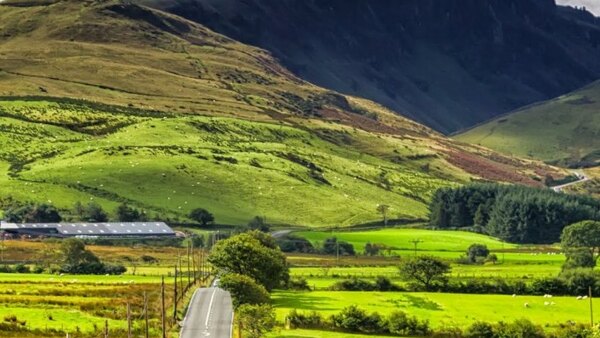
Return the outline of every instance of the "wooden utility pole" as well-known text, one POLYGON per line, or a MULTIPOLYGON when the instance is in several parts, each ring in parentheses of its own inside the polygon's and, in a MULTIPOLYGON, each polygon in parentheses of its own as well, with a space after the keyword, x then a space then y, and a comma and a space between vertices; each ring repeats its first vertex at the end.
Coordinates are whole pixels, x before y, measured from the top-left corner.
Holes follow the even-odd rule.
POLYGON ((145 327, 145 338, 149 338, 149 331, 148 312, 148 298, 146 292, 144 292, 144 309, 145 327))
POLYGON ((340 254, 339 249, 339 242, 336 238, 336 265, 340 266, 339 265, 339 258, 340 254))
POLYGON ((187 253, 187 276, 188 284, 187 282, 188 287, 188 289, 191 283, 191 278, 190 274, 191 270, 190 268, 191 258, 191 242, 192 241, 188 242, 187 253))
POLYGON ((193 282, 195 283, 197 280, 197 265, 196 267, 197 262, 195 256, 195 252, 194 248, 193 241, 191 241, 191 256, 192 262, 191 267, 192 265, 193 282))
POLYGON ((131 306, 129 300, 127 303, 127 322, 128 338, 132 338, 132 330, 131 311, 131 306))
POLYGON ((166 338, 166 322, 165 301, 165 285, 164 276, 162 276, 161 279, 161 314, 162 334, 162 338, 166 338))
POLYGON ((200 255, 201 253, 200 262, 200 275, 202 280, 204 280, 204 268, 205 270, 204 263, 204 250, 201 250, 200 255))
POLYGON ((416 239, 409 242, 413 243, 414 247, 414 252, 416 258, 417 255, 417 247, 419 243, 423 242, 423 241, 419 239, 416 239))
POLYGON ((175 325, 177 320, 177 303, 178 303, 177 299, 178 295, 177 284, 177 266, 175 267, 174 282, 174 288, 173 307, 173 325, 175 325))
POLYGON ((589 286, 589 292, 588 297, 589 295, 590 313, 590 323, 592 328, 594 326, 593 309, 593 302, 592 300, 593 296, 592 292, 592 288, 593 287, 589 286))
POLYGON ((182 298, 184 296, 185 290, 183 286, 183 271, 181 255, 178 256, 179 271, 180 279, 179 277, 180 287, 180 292, 182 298))
POLYGON ((105 321, 104 338, 109 338, 109 329, 108 320, 105 320, 105 321))

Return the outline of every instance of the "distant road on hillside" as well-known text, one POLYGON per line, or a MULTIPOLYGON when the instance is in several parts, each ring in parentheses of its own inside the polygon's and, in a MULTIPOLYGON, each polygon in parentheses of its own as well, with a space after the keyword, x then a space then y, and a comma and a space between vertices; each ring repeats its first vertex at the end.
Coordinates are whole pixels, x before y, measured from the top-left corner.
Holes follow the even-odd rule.
POLYGON ((276 238, 281 238, 285 237, 290 234, 293 230, 279 230, 271 233, 272 237, 278 239, 276 238))
POLYGON ((586 175, 583 173, 576 173, 576 174, 580 179, 576 181, 561 185, 553 187, 551 188, 556 192, 560 192, 565 188, 574 185, 583 183, 590 180, 590 178, 586 175))
POLYGON ((201 338, 205 337, 214 338, 230 338, 232 334, 233 322, 233 310, 231 297, 229 293, 217 287, 218 281, 212 286, 214 287, 198 289, 194 294, 189 306, 181 331, 180 338, 201 338))

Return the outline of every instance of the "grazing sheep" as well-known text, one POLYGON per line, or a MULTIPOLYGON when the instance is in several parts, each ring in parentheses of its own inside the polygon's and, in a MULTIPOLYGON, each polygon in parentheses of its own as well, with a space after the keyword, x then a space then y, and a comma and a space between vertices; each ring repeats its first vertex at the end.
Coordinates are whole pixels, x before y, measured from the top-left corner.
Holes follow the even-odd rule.
POLYGON ((517 296, 518 295, 514 294, 512 296, 513 298, 517 296))
POLYGON ((578 296, 577 298, 576 296, 576 300, 581 300, 584 298, 582 296, 578 296))
POLYGON ((530 304, 526 302, 525 304, 524 302, 524 307, 527 308, 531 307, 528 305, 530 304))
POLYGON ((586 296, 583 296, 582 299, 587 299, 588 298, 587 294, 586 296))
POLYGON ((544 302, 545 307, 546 306, 550 305, 550 302, 546 302, 548 301, 544 302))

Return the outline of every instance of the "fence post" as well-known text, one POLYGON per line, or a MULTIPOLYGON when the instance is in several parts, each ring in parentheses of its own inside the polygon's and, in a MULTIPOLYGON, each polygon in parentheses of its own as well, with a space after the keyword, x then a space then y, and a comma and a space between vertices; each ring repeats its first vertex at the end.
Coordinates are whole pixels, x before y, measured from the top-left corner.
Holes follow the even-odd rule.
POLYGON ((174 289, 173 308, 173 324, 176 324, 177 318, 177 299, 178 295, 177 284, 177 276, 178 270, 177 272, 177 267, 175 267, 174 282, 174 289))
POLYGON ((129 300, 127 303, 127 316, 128 334, 128 338, 132 338, 132 331, 131 312, 131 306, 129 300))
POLYGON ((162 276, 161 281, 161 314, 162 334, 162 338, 166 338, 166 323, 165 302, 165 287, 164 276, 162 276))
POLYGON ((149 338, 149 331, 148 312, 148 298, 146 293, 144 290, 144 309, 145 327, 145 338, 149 338))

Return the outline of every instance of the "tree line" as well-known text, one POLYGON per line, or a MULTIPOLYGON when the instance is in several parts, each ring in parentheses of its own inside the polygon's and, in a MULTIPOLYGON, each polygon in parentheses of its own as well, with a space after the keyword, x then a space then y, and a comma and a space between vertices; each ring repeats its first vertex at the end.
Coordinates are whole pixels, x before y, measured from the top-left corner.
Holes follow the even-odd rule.
POLYGON ((519 243, 553 243, 559 240, 562 231, 567 225, 586 220, 600 220, 600 201, 586 196, 557 193, 549 189, 540 189, 520 186, 493 184, 473 184, 455 188, 442 188, 436 191, 429 206, 430 216, 430 225, 437 228, 468 229, 488 234, 510 242, 519 243))

